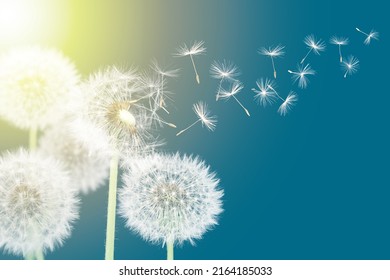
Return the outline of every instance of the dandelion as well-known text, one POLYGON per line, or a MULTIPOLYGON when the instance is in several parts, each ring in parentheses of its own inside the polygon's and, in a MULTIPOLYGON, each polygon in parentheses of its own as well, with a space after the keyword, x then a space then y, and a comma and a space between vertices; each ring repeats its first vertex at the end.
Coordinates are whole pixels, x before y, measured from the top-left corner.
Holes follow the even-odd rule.
POLYGON ((290 92, 286 98, 284 99, 279 96, 279 97, 283 102, 278 109, 278 114, 279 112, 281 116, 285 116, 291 109, 294 106, 298 99, 298 96, 292 91, 290 91, 290 92))
POLYGON ((197 83, 200 84, 200 80, 195 63, 193 57, 193 56, 205 53, 206 52, 206 48, 203 46, 204 44, 203 40, 198 42, 194 42, 194 43, 190 48, 185 44, 182 46, 180 46, 175 55, 179 57, 190 56, 191 61, 193 66, 196 78, 197 83))
POLYGON ((147 241, 167 246, 167 259, 172 260, 174 256, 174 245, 189 241, 192 245, 196 239, 201 239, 206 232, 216 225, 218 216, 222 211, 222 201, 223 191, 218 188, 219 180, 206 164, 197 157, 187 156, 181 156, 177 153, 172 155, 163 155, 155 154, 135 160, 130 160, 123 176, 124 185, 119 194, 119 212, 126 221, 126 226, 138 234, 147 241))
POLYGON ((358 28, 356 28, 357 31, 365 35, 366 37, 365 41, 364 39, 364 44, 367 45, 369 45, 371 41, 371 39, 379 40, 379 33, 374 30, 371 30, 368 34, 365 32, 364 32, 358 28))
MULTIPOLYGON (((153 110, 148 107, 149 93, 134 69, 126 71, 122 71, 115 67, 110 67, 91 76, 87 83, 85 84, 84 89, 86 99, 80 123, 86 123, 86 127, 91 131, 95 131, 94 135, 98 136, 101 135, 101 139, 97 139, 99 146, 102 140, 108 141, 107 146, 111 157, 108 204, 106 243, 106 250, 105 259, 112 260, 114 256, 115 224, 116 198, 119 155, 125 151, 132 154, 145 153, 151 152, 158 143, 152 132, 152 126, 154 115, 152 114, 153 110)), ((85 129, 83 125, 77 130, 81 135, 85 129)), ((95 142, 95 139, 90 138, 90 145, 95 142)))
POLYGON ((216 126, 217 121, 216 116, 210 114, 210 112, 208 109, 206 104, 200 101, 200 102, 194 104, 193 106, 193 110, 196 114, 198 116, 198 120, 197 120, 189 126, 186 128, 177 133, 176 136, 178 136, 189 129, 193 126, 199 122, 201 122, 203 127, 204 126, 211 131, 214 131, 216 126))
POLYGON ((334 36, 330 39, 330 43, 338 46, 339 53, 340 63, 343 62, 343 57, 341 51, 341 46, 350 44, 349 43, 349 39, 347 38, 334 36))
POLYGON ((222 83, 226 80, 233 81, 233 82, 238 80, 236 78, 240 75, 240 71, 239 70, 232 62, 225 60, 221 61, 223 62, 214 61, 211 65, 210 72, 211 77, 220 80, 217 93, 216 96, 216 101, 218 101, 222 85, 222 83))
POLYGON ((22 256, 26 259, 44 259, 44 252, 51 251, 63 244, 64 240, 70 236, 73 223, 78 218, 78 200, 69 184, 69 178, 57 161, 47 157, 43 157, 36 153, 29 153, 21 148, 18 152, 4 154, 0 160, 0 246, 7 252, 22 256))
POLYGON ((103 184, 108 177, 109 163, 109 157, 100 151, 94 151, 92 152, 88 146, 69 131, 68 127, 66 126, 56 126, 46 130, 40 141, 38 151, 47 157, 51 156, 61 162, 66 170, 69 172, 71 183, 71 187, 77 191, 86 194, 97 189, 97 188, 103 184))
POLYGON ((316 54, 319 55, 321 51, 324 51, 325 49, 325 44, 321 39, 317 40, 316 39, 314 36, 315 35, 309 35, 305 37, 304 42, 307 46, 308 46, 309 50, 300 63, 303 64, 303 63, 308 56, 312 51, 316 54))
POLYGON ((277 97, 275 89, 275 83, 272 81, 268 79, 262 79, 257 81, 256 80, 256 84, 258 88, 259 89, 252 88, 252 91, 256 93, 255 94, 254 98, 258 103, 264 107, 268 104, 268 105, 272 105, 275 101, 277 97))
POLYGON ((79 80, 79 76, 73 64, 57 50, 37 47, 30 47, 11 50, 2 55, 0 59, 0 114, 8 121, 20 128, 30 130, 30 146, 33 150, 37 144, 37 130, 46 128, 47 126, 55 124, 66 112, 66 104, 73 99, 79 80))
POLYGON ((309 64, 308 64, 303 67, 302 66, 298 64, 297 68, 299 68, 296 71, 288 70, 289 73, 293 75, 292 78, 294 82, 298 81, 298 86, 303 89, 306 88, 309 82, 308 78, 306 77, 309 75, 315 75, 316 72, 311 68, 309 64))
POLYGON ((281 45, 277 45, 277 46, 273 48, 271 47, 267 48, 263 48, 258 51, 259 53, 263 55, 268 56, 271 58, 273 70, 274 72, 274 77, 276 80, 276 76, 277 76, 274 62, 274 58, 283 56, 286 53, 283 51, 285 47, 281 45))
POLYGON ((347 75, 351 75, 355 73, 356 73, 359 68, 359 60, 355 57, 351 55, 350 55, 347 60, 347 61, 342 62, 341 66, 342 66, 343 71, 345 71, 344 78, 348 77, 347 76, 347 75))
POLYGON ((233 97, 237 103, 238 103, 248 116, 250 116, 250 113, 236 97, 235 95, 239 93, 244 87, 242 83, 238 81, 237 81, 233 83, 233 84, 230 91, 222 90, 221 90, 220 94, 220 98, 223 99, 230 99, 230 97, 233 97))

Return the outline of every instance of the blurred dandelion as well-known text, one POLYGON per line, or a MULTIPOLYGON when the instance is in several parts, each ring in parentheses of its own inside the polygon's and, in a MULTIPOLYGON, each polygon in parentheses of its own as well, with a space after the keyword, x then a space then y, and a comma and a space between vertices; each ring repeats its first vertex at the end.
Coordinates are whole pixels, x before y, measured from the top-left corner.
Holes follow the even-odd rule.
POLYGON ((343 62, 343 58, 341 50, 341 46, 350 44, 349 43, 349 39, 347 38, 334 36, 330 39, 330 43, 338 46, 339 53, 340 63, 343 62))
POLYGON ((274 73, 274 77, 276 80, 277 75, 274 62, 274 58, 279 57, 281 57, 286 53, 283 51, 285 47, 281 45, 277 45, 276 47, 263 48, 258 51, 261 54, 270 57, 272 62, 272 65, 274 73))
POLYGON ((278 109, 278 114, 279 112, 281 116, 285 116, 291 109, 294 106, 298 99, 298 96, 292 91, 290 91, 290 92, 286 98, 285 99, 281 98, 278 94, 278 96, 283 102, 278 109))
POLYGON ((357 72, 359 68, 359 60, 355 57, 351 55, 347 58, 347 61, 343 61, 341 65, 343 70, 344 72, 345 70, 344 77, 345 78, 347 77, 347 75, 351 75, 357 72))
POLYGON ((194 42, 194 43, 190 48, 185 44, 182 46, 180 46, 175 55, 176 56, 180 57, 189 56, 191 60, 194 70, 196 78, 197 83, 200 84, 200 80, 195 63, 193 57, 193 56, 205 53, 206 52, 206 48, 203 46, 204 44, 203 40, 198 42, 194 42))
POLYGON ((365 35, 366 36, 366 40, 365 38, 364 43, 365 45, 369 45, 371 41, 371 39, 378 40, 379 40, 379 33, 374 30, 372 30, 368 33, 364 32, 358 28, 356 28, 357 31, 365 35))
POLYGON ((237 103, 238 103, 248 116, 250 116, 250 114, 249 112, 237 98, 235 95, 239 93, 244 87, 242 83, 238 81, 235 81, 232 85, 232 86, 229 92, 223 89, 220 92, 220 97, 221 99, 225 99, 227 100, 233 97, 237 103))
POLYGON ((308 56, 312 51, 316 54, 319 55, 321 51, 324 51, 326 46, 325 45, 325 44, 321 39, 317 40, 316 39, 314 36, 315 35, 309 35, 305 37, 304 42, 307 46, 309 49, 309 50, 305 56, 303 58, 300 63, 303 64, 303 63, 308 56))
POLYGON ((258 88, 259 89, 252 88, 252 91, 256 93, 255 94, 254 98, 261 106, 265 107, 268 105, 272 105, 275 101, 277 97, 275 89, 275 83, 272 81, 268 79, 262 79, 257 81, 256 80, 256 84, 258 88))
POLYGON ((298 64, 297 69, 296 71, 288 70, 289 73, 292 74, 293 83, 294 82, 298 81, 298 86, 303 89, 306 88, 309 82, 308 78, 306 77, 309 75, 315 75, 316 72, 311 68, 309 64, 308 64, 303 67, 302 66, 298 64))
POLYGON ((226 60, 221 61, 223 62, 214 61, 211 65, 210 69, 210 73, 211 77, 219 80, 218 90, 216 96, 216 101, 218 101, 220 93, 222 87, 222 83, 226 80, 231 81, 237 81, 236 77, 237 78, 240 74, 240 73, 239 69, 231 62, 226 60))
POLYGON ((177 153, 172 155, 164 155, 154 154, 147 157, 129 161, 123 176, 124 185, 119 194, 119 213, 126 221, 127 226, 147 241, 167 246, 167 259, 172 260, 174 256, 174 245, 188 241, 193 245, 195 239, 201 239, 205 232, 217 224, 217 217, 222 211, 222 201, 223 191, 218 188, 219 180, 206 164, 197 157, 187 156, 181 156, 177 153))
POLYGON ((189 129, 193 126, 199 122, 201 122, 205 127, 211 131, 214 131, 216 126, 217 120, 216 116, 215 115, 211 115, 209 110, 208 109, 206 104, 200 101, 200 102, 194 104, 193 106, 193 110, 196 114, 198 116, 198 120, 197 120, 186 128, 180 131, 175 135, 178 136, 189 129))
POLYGON ((25 47, 11 50, 2 55, 0 59, 0 114, 8 121, 20 128, 30 130, 30 145, 31 149, 35 148, 37 144, 37 131, 55 123, 66 113, 66 105, 73 99, 79 80, 79 76, 73 64, 57 50, 37 47, 25 47))
POLYGON ((36 153, 30 153, 20 148, 17 152, 4 154, 0 160, 0 246, 7 252, 22 256, 26 259, 43 259, 45 252, 52 251, 57 247, 62 245, 65 239, 71 235, 72 224, 78 217, 78 200, 73 190, 70 186, 68 177, 58 162, 49 157, 44 157, 36 153))
POLYGON ((60 126, 56 126, 46 130, 40 140, 39 147, 37 151, 47 158, 51 156, 61 162, 70 175, 71 187, 77 191, 86 194, 97 189, 97 188, 103 184, 108 177, 109 165, 109 157, 100 151, 91 151, 88 146, 69 131, 67 125, 60 126))

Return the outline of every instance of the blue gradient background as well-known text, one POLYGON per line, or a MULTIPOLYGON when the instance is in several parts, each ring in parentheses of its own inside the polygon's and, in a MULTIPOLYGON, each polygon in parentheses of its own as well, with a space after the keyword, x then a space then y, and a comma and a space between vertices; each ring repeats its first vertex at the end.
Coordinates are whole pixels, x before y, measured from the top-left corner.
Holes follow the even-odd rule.
MULTIPOLYGON (((169 121, 175 122, 180 129, 196 119, 190 107, 198 100, 205 100, 219 120, 216 131, 212 133, 199 126, 176 138, 174 130, 167 128, 161 132, 167 143, 163 150, 200 155, 218 174, 224 191, 224 212, 217 227, 206 234, 194 247, 188 244, 175 249, 176 259, 390 259, 389 107, 390 99, 388 88, 388 19, 388 6, 382 1, 178 1, 79 1, 73 0, 70 11, 69 24, 72 30, 58 47, 75 62, 84 76, 103 66, 113 64, 130 66, 135 65, 144 70, 152 58, 183 69, 180 76, 167 85, 175 94, 169 121), (319 56, 310 55, 308 60, 317 73, 305 91, 292 84, 287 69, 294 68, 307 51, 302 41, 305 36, 312 33, 328 42, 332 35, 348 36, 351 44, 342 49, 345 55, 352 54, 360 59, 360 71, 345 80, 339 65, 337 47, 328 44, 326 52, 319 56), (278 89, 284 96, 292 89, 300 95, 297 105, 287 117, 280 117, 276 112, 278 106, 263 108, 254 103, 251 89, 259 77, 272 77, 271 60, 257 54, 258 47, 280 44, 287 46, 284 59, 276 59, 278 89), (230 59, 240 67, 245 88, 238 97, 252 113, 249 119, 233 100, 215 103, 216 80, 209 78, 209 68, 212 60, 230 59), (172 58, 175 48, 184 42, 189 43, 195 40, 204 40, 208 54, 196 58, 202 84, 196 85, 189 58, 172 58), (372 27, 380 32, 380 41, 374 41, 368 46, 363 45, 364 36, 354 30, 356 26, 368 32, 372 27)), ((47 255, 46 259, 104 259, 107 187, 102 187, 96 192, 82 198, 80 219, 75 226, 72 237, 65 242, 64 246, 47 255)), ((165 248, 147 243, 124 227, 124 221, 119 218, 117 223, 115 259, 165 259, 165 248)), ((27 134, 1 121, 1 144, 3 150, 27 144, 27 134)), ((0 253, 1 260, 14 257, 0 253)))

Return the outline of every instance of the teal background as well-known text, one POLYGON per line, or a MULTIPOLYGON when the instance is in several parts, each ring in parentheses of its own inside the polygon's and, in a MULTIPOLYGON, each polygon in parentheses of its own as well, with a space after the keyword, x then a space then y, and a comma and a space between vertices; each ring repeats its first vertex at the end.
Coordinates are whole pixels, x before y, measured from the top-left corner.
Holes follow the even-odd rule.
MULTIPOLYGON (((388 7, 385 1, 214 1, 207 0, 195 1, 166 0, 162 1, 73 1, 70 11, 69 24, 73 27, 61 45, 55 45, 74 61, 84 76, 106 65, 136 66, 145 70, 152 58, 168 65, 182 69, 180 77, 169 81, 169 89, 175 93, 169 121, 176 123, 179 129, 196 120, 190 106, 198 100, 205 100, 219 120, 216 131, 211 133, 199 125, 176 138, 176 131, 166 127, 160 132, 167 144, 162 150, 200 155, 221 178, 221 187, 225 190, 224 211, 220 219, 220 224, 198 241, 195 247, 187 244, 174 250, 176 259, 390 259, 389 105, 390 101, 388 86, 388 7), (256 53, 260 47, 280 44, 286 45, 286 57, 275 60, 278 73, 278 90, 284 96, 292 89, 299 94, 299 101, 290 114, 283 118, 276 113, 277 106, 263 108, 254 103, 251 89, 259 77, 272 77, 271 60, 256 53), (215 102, 216 80, 209 78, 209 68, 212 60, 231 59, 241 70, 245 89, 238 97, 252 114, 248 118, 234 100, 215 102), (311 33, 326 41, 328 50, 320 56, 310 55, 308 60, 317 72, 306 89, 302 90, 293 85, 287 70, 295 67, 307 51, 302 38, 311 33), (353 54, 360 60, 360 71, 344 80, 339 64, 337 47, 327 43, 332 35, 348 36, 351 44, 343 48, 344 55, 353 54), (195 57, 202 83, 197 86, 189 59, 171 57, 177 47, 185 42, 189 44, 195 40, 204 40, 207 51, 206 55, 195 57), (364 36, 354 30, 356 26, 368 32, 372 27, 380 32, 380 41, 374 41, 368 46, 363 45, 364 36)), ((72 237, 65 241, 64 246, 47 255, 46 259, 104 259, 107 187, 102 187, 98 191, 83 197, 79 221, 75 225, 72 237)), ((161 246, 149 244, 125 228, 123 219, 118 218, 117 223, 115 255, 117 259, 164 259, 166 252, 161 246)), ((27 134, 1 121, 2 150, 27 144, 27 134)), ((0 253, 0 259, 15 258, 7 254, 0 253)))

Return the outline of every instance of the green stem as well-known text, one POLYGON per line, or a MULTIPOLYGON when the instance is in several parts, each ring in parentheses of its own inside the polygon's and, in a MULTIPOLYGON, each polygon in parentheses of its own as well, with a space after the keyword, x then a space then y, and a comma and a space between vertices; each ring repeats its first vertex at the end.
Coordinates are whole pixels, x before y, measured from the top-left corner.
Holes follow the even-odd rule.
POLYGON ((166 247, 167 245, 167 260, 174 260, 174 243, 172 242, 167 242, 166 247))
POLYGON ((35 125, 31 127, 29 133, 29 148, 31 151, 35 150, 37 146, 37 142, 38 130, 36 126, 35 125))
POLYGON ((34 253, 29 253, 23 257, 25 258, 23 259, 28 260, 34 260, 35 258, 34 253))
POLYGON ((39 260, 44 260, 45 259, 43 254, 42 250, 37 250, 35 253, 36 259, 39 260))
POLYGON ((107 220, 106 237, 105 260, 114 260, 114 253, 115 231, 116 205, 117 187, 118 167, 119 160, 118 157, 118 153, 112 156, 110 163, 110 171, 109 188, 108 201, 107 220))

